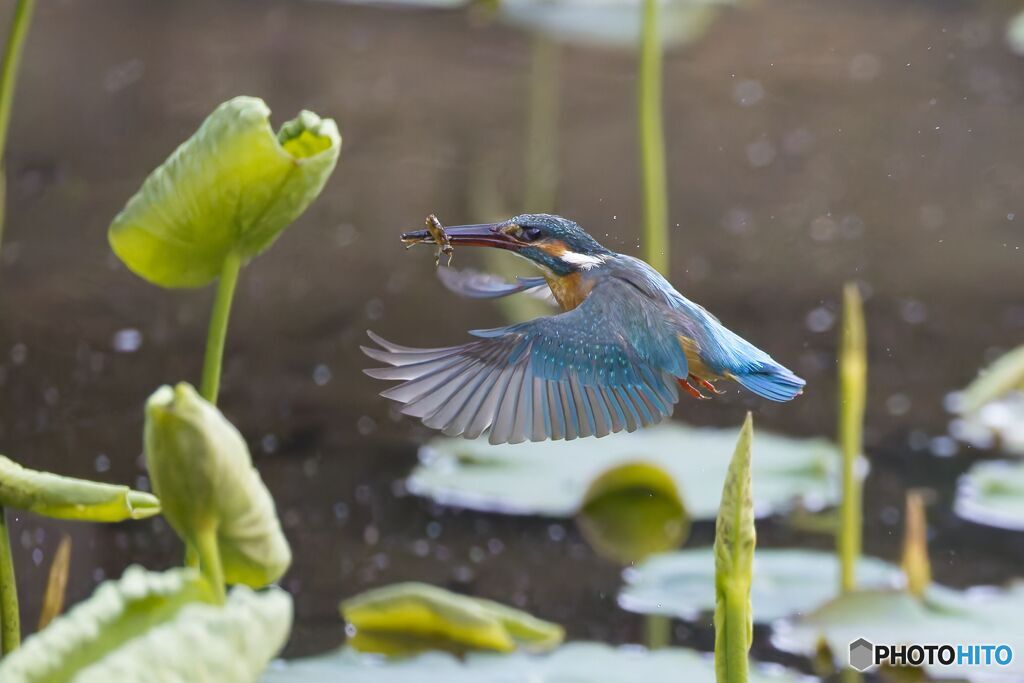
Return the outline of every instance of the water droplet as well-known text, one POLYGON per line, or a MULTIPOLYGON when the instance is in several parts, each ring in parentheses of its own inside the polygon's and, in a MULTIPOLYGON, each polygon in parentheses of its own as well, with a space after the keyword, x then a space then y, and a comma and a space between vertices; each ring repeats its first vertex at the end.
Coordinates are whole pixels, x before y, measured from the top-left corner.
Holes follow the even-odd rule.
POLYGON ((113 336, 112 347, 116 352, 123 353, 132 353, 138 351, 142 344, 143 340, 143 335, 138 329, 132 328, 126 328, 117 331, 113 336))

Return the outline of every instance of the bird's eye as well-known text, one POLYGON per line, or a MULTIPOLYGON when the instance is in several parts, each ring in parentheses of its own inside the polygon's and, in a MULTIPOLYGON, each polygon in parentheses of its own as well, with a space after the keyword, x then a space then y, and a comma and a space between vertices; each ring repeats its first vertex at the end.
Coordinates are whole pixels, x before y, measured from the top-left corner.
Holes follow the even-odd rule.
POLYGON ((527 227, 522 229, 522 238, 528 241, 534 241, 538 239, 541 235, 541 229, 536 227, 527 227))

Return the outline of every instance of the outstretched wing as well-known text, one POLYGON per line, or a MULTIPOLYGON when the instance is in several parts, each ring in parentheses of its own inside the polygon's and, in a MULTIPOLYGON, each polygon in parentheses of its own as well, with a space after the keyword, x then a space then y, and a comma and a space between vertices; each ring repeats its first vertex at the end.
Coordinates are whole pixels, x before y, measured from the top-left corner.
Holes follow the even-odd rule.
POLYGON ((676 379, 687 377, 686 358, 660 309, 628 283, 612 280, 597 286, 580 306, 568 312, 502 328, 471 333, 480 338, 460 346, 432 349, 417 349, 395 345, 369 333, 383 349, 363 348, 366 354, 392 367, 365 370, 371 377, 403 381, 381 395, 404 404, 401 412, 421 419, 428 426, 452 436, 475 438, 488 430, 491 444, 598 436, 657 423, 670 414, 678 398, 676 379))
POLYGON ((445 287, 455 293, 468 298, 497 298, 524 292, 555 305, 554 298, 547 286, 547 282, 543 276, 531 277, 517 277, 514 282, 509 282, 499 276, 467 269, 456 269, 444 267, 437 269, 437 276, 445 287))

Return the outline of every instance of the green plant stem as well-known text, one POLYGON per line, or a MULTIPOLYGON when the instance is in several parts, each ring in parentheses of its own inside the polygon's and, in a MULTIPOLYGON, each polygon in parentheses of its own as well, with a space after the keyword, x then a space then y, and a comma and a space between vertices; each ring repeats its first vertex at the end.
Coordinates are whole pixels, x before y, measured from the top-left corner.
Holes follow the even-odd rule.
POLYGON ((198 569, 200 564, 198 552, 194 544, 190 542, 186 541, 185 545, 184 562, 184 566, 198 569))
POLYGON ((844 290, 844 310, 839 362, 839 439, 842 456, 842 497, 840 507, 840 522, 837 544, 840 563, 840 592, 848 592, 856 589, 856 565, 861 554, 862 536, 862 500, 861 481, 856 467, 862 450, 862 437, 867 381, 866 335, 861 298, 855 285, 847 284, 844 290))
POLYGON ((559 48, 555 41, 537 30, 531 38, 531 55, 528 98, 524 198, 524 211, 532 213, 551 213, 554 209, 557 188, 558 166, 558 127, 560 110, 559 87, 559 48))
POLYGON ((219 391, 223 355, 232 301, 242 262, 241 256, 232 250, 225 258, 218 284, 208 330, 200 393, 210 403, 216 404, 219 391))
POLYGON ((652 614, 645 616, 645 641, 646 645, 649 650, 662 649, 669 645, 671 637, 671 622, 669 617, 663 615, 652 614))
POLYGON ((9 529, 7 523, 6 510, 0 506, 0 652, 5 655, 20 646, 20 622, 19 607, 13 560, 11 552, 9 529))
POLYGON ((658 24, 659 0, 644 0, 643 11, 643 22, 637 95, 643 198, 643 248, 645 260, 664 275, 668 276, 669 258, 667 188, 662 111, 662 50, 658 24))
POLYGON ((750 616, 748 612, 749 600, 749 585, 740 585, 730 584, 725 587, 724 627, 721 631, 725 636, 724 653, 724 671, 717 683, 747 683, 748 679, 750 639, 750 616))
POLYGON ((6 185, 6 174, 5 157, 7 137, 14 93, 24 44, 35 5, 35 0, 17 0, 5 47, 2 66, 0 66, 0 240, 2 240, 4 226, 6 185))
POLYGON ((206 578, 213 588, 220 603, 225 602, 225 592, 224 575, 217 540, 216 526, 211 526, 204 531, 199 533, 195 539, 194 544, 198 553, 201 573, 206 578))

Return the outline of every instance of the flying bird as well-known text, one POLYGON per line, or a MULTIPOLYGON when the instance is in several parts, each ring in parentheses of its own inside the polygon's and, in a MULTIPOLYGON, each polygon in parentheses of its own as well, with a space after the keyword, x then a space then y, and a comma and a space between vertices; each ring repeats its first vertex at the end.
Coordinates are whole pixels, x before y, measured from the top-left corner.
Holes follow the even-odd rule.
MULTIPOLYGON (((443 275, 444 284, 466 297, 493 298, 524 292, 548 292, 564 312, 500 328, 469 331, 477 339, 445 348, 413 348, 394 344, 369 331, 369 336, 380 348, 361 347, 366 354, 390 367, 364 370, 371 377, 402 382, 380 394, 404 405, 400 411, 447 435, 474 439, 487 432, 490 444, 566 439, 630 431, 654 424, 670 415, 682 389, 696 398, 709 398, 701 390, 719 394, 713 383, 728 378, 755 394, 772 401, 788 401, 802 393, 805 381, 726 327, 704 308, 681 295, 664 277, 642 260, 606 249, 572 220, 549 214, 524 214, 500 223, 459 226, 444 230, 446 246, 480 246, 508 250, 532 262, 543 274, 507 283, 488 276, 443 275)), ((437 244, 435 231, 422 230, 402 234, 403 242, 437 244)))

